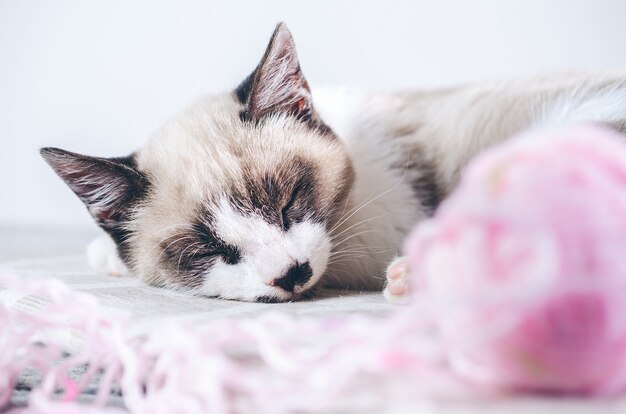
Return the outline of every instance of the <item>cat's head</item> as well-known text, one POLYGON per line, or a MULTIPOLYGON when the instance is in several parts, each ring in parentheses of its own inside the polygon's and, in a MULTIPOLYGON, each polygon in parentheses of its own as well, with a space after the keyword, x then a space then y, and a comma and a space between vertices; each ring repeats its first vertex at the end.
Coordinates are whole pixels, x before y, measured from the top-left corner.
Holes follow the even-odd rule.
POLYGON ((96 221, 117 242, 120 255, 132 271, 152 284, 194 291, 205 295, 240 300, 277 301, 297 299, 317 285, 325 271, 332 246, 330 233, 344 207, 354 179, 351 162, 343 145, 315 112, 309 88, 300 68, 291 34, 284 24, 279 24, 260 63, 255 70, 234 92, 205 98, 166 124, 140 151, 127 158, 95 158, 52 148, 41 149, 44 158, 85 204, 96 221))

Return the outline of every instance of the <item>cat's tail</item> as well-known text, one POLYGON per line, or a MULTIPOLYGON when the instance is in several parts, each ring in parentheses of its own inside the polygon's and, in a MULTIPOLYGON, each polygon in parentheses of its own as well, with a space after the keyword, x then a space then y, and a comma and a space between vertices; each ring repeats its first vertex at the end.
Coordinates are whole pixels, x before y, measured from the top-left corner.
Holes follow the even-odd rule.
POLYGON ((556 127, 570 124, 591 123, 604 125, 626 134, 626 75, 612 80, 582 85, 574 89, 569 93, 560 96, 555 100, 549 101, 542 109, 542 116, 540 116, 538 126, 556 127))

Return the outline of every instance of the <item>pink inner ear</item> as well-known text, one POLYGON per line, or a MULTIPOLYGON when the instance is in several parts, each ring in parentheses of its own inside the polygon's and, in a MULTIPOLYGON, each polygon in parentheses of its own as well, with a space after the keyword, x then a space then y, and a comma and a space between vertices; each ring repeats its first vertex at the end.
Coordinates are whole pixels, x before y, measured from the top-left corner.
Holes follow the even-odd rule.
POLYGON ((95 214, 95 217, 97 220, 104 221, 112 219, 113 211, 109 210, 100 210, 95 214))
POLYGON ((306 108, 306 103, 304 99, 301 99, 297 101, 297 105, 298 111, 301 111, 306 108))

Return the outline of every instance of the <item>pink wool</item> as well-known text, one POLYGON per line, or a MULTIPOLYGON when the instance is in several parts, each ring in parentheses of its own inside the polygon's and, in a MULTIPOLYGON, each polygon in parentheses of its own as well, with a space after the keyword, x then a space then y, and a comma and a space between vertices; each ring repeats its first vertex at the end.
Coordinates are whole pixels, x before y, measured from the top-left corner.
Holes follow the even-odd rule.
MULTIPOLYGON (((285 314, 265 314, 254 320, 216 320, 199 325, 177 319, 164 318, 140 329, 128 327, 122 315, 113 315, 103 309, 90 296, 74 291, 55 280, 27 280, 0 272, 0 286, 27 294, 50 297, 52 301, 46 311, 31 315, 23 309, 0 307, 0 410, 6 408, 18 379, 27 369, 34 368, 42 377, 41 384, 31 392, 27 407, 10 410, 10 414, 65 414, 72 413, 115 414, 123 412, 152 414, 257 413, 326 412, 335 401, 358 399, 362 389, 357 385, 367 378, 380 391, 382 379, 384 385, 409 395, 415 393, 413 383, 396 376, 398 360, 407 368, 419 361, 417 354, 411 359, 411 353, 396 348, 398 334, 405 325, 404 319, 384 322, 355 316, 326 320, 297 319, 285 314), (98 394, 89 407, 76 401, 92 380, 98 384, 98 394), (125 410, 104 407, 110 392, 116 388, 122 393, 125 410), (87 365, 86 373, 77 380, 70 378, 68 372, 87 365)), ((403 345, 417 349, 408 337, 403 345)), ((374 403, 383 404, 384 393, 374 403)), ((413 335, 413 341, 421 342, 421 337, 413 335)))
POLYGON ((530 132, 505 145, 487 152, 469 167, 458 189, 441 207, 434 218, 416 229, 407 241, 406 248, 412 270, 416 299, 443 305, 444 312, 437 316, 436 323, 449 350, 448 359, 454 372, 477 384, 510 389, 589 394, 607 394, 623 391, 626 384, 626 153, 623 137, 607 130, 589 126, 563 130, 530 132))

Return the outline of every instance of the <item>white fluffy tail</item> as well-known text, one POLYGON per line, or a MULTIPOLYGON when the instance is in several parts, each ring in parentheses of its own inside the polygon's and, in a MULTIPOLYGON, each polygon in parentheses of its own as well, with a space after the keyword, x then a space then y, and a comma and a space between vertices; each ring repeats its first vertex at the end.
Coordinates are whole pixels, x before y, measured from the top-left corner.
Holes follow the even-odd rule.
POLYGON ((557 99, 549 104, 539 122, 540 126, 557 126, 566 124, 581 123, 589 123, 616 124, 626 122, 626 82, 622 82, 612 87, 593 92, 583 88, 576 90, 572 93, 557 99))

